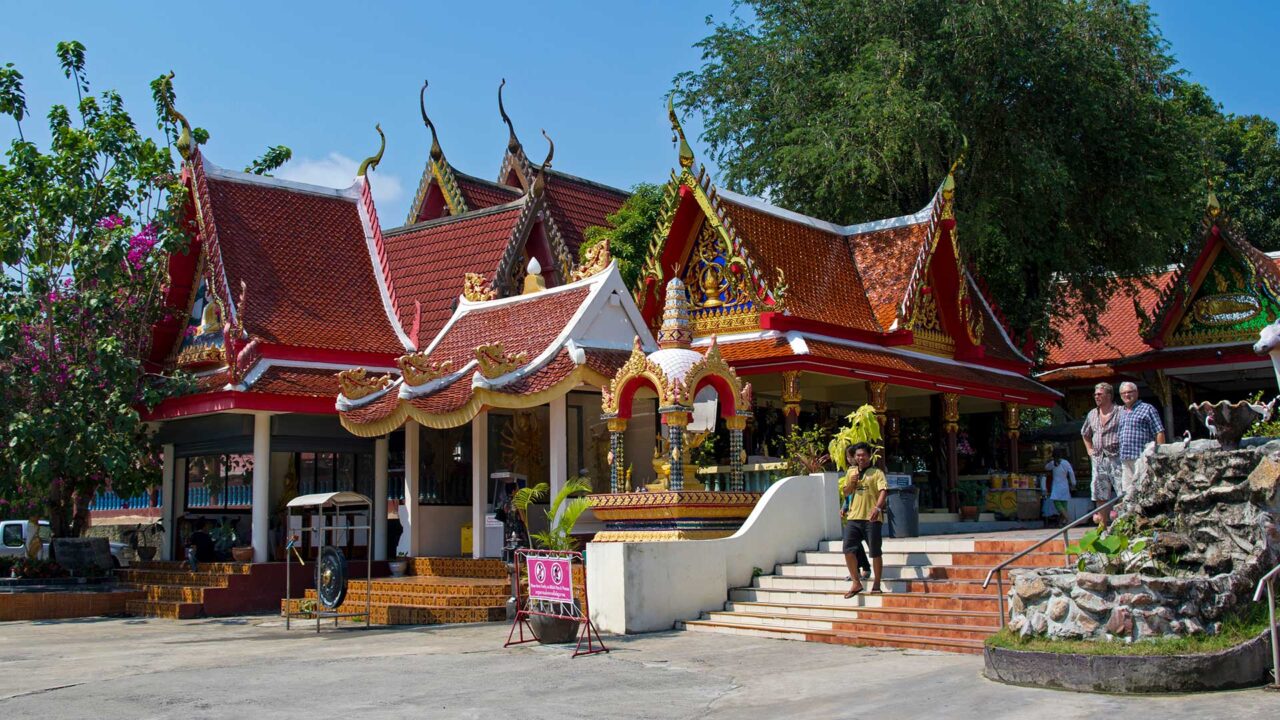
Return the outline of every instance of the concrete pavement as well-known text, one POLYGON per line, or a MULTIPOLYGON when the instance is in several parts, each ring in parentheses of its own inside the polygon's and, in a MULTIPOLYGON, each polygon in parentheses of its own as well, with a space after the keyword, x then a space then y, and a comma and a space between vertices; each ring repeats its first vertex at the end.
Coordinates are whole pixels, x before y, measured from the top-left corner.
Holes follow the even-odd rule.
POLYGON ((981 678, 981 658, 929 652, 855 648, 721 635, 672 632, 608 639, 612 654, 571 659, 568 647, 524 646, 503 650, 507 624, 404 628, 284 630, 281 619, 261 616, 183 621, 108 619, 0 623, 0 717, 7 718, 382 718, 822 718, 922 718, 975 719, 1137 717, 1205 719, 1280 716, 1280 693, 1252 690, 1199 695, 1134 698, 1008 687, 981 678))

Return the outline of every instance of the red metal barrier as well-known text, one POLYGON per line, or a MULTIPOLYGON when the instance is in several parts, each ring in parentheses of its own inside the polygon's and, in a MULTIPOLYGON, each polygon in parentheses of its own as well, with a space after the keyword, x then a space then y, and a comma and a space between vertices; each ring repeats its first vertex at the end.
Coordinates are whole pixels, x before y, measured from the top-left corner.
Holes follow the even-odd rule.
POLYGON ((586 569, 583 553, 576 551, 563 551, 520 549, 515 553, 516 590, 517 612, 505 647, 539 640, 528 622, 530 615, 575 621, 582 626, 573 657, 608 651, 590 619, 586 593, 586 569), (573 583, 573 570, 576 565, 582 568, 582 597, 580 604, 575 597, 573 583), (519 640, 513 640, 517 627, 520 631, 519 640), (530 638, 525 638, 525 627, 529 630, 530 638))

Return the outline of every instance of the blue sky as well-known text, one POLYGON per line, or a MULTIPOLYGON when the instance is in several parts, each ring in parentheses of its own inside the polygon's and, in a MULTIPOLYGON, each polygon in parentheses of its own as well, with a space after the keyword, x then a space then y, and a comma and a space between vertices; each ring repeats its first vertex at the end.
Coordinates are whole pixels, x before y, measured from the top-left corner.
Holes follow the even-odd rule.
MULTIPOLYGON (((417 92, 424 78, 431 80, 427 106, 449 160, 465 172, 492 179, 497 173, 507 135, 495 107, 498 81, 506 77, 505 105, 530 156, 540 157, 545 147, 538 130, 545 128, 557 142, 555 167, 618 187, 664 179, 675 160, 663 101, 673 75, 701 63, 693 43, 706 34, 705 16, 727 17, 732 3, 649 0, 642 2, 449 3, 413 2, 208 3, 0 2, 0 62, 14 62, 25 76, 28 105, 37 116, 26 122, 27 132, 38 131, 50 103, 74 101, 74 89, 62 77, 52 50, 59 39, 78 39, 88 47, 88 72, 96 90, 119 89, 139 124, 152 122, 147 83, 162 71, 175 70, 180 111, 212 134, 204 155, 218 165, 240 169, 268 145, 286 144, 295 157, 278 175, 328 184, 347 185, 358 161, 377 150, 374 122, 380 122, 389 139, 385 159, 372 178, 384 226, 399 224, 408 208, 430 143, 417 111, 417 92)), ((1280 116, 1280 85, 1270 77, 1280 2, 1153 1, 1161 28, 1182 66, 1231 112, 1280 116)), ((6 145, 13 134, 12 123, 2 122, 0 140, 6 145)))

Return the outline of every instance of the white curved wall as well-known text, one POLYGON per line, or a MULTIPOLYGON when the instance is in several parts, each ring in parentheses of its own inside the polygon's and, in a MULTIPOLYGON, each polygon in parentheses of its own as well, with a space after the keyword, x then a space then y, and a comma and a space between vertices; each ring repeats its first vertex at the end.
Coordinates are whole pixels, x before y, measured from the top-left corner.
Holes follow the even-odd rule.
POLYGON ((677 620, 696 619, 702 612, 723 608, 728 588, 749 585, 755 566, 770 574, 777 563, 793 562, 798 551, 815 548, 821 540, 840 536, 836 472, 817 475, 793 476, 774 483, 763 496, 743 526, 733 536, 718 540, 663 542, 589 543, 586 550, 588 598, 592 620, 601 632, 636 633, 671 629, 677 620))

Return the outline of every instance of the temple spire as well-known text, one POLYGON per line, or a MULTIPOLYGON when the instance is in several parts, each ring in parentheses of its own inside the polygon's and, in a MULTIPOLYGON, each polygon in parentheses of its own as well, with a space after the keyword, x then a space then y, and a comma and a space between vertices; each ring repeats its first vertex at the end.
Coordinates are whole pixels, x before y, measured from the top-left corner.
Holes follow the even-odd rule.
POLYGON ((677 348, 690 349, 692 342, 692 331, 688 296, 683 282, 678 277, 674 277, 667 283, 662 323, 657 338, 659 346, 663 349, 677 348))
POLYGON ((544 129, 542 134, 549 144, 549 148, 548 153, 541 166, 532 186, 532 194, 536 195, 541 193, 545 186, 545 173, 550 169, 555 149, 554 143, 544 129))

